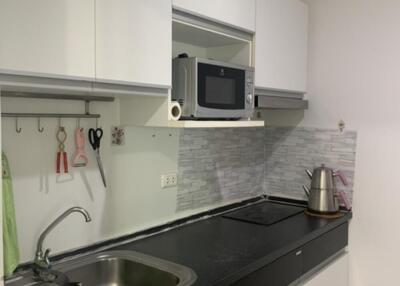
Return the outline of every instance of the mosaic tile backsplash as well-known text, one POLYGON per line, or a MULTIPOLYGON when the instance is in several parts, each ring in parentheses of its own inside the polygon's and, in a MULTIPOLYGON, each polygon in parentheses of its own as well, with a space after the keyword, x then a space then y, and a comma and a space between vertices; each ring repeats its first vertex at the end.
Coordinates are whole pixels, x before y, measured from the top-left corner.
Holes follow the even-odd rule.
POLYGON ((306 199, 302 187, 303 183, 309 185, 310 181, 305 173, 306 168, 311 169, 324 163, 329 167, 341 169, 349 180, 349 187, 344 187, 339 181, 336 185, 346 192, 351 201, 353 189, 357 133, 352 131, 338 132, 340 131, 312 128, 302 128, 269 127, 265 128, 234 128, 212 129, 183 129, 180 133, 179 143, 178 176, 178 196, 177 211, 190 210, 213 205, 219 203, 242 199, 264 194, 301 199, 306 199))
POLYGON ((343 186, 339 180, 336 183, 337 188, 345 191, 351 201, 354 178, 357 133, 354 131, 346 131, 341 133, 337 130, 331 130, 312 128, 280 128, 267 127, 265 134, 265 188, 268 195, 275 195, 303 199, 307 199, 301 186, 304 184, 309 185, 310 181, 304 170, 320 166, 323 162, 328 167, 342 170, 349 181, 348 187, 343 186))
POLYGON ((261 195, 265 193, 263 186, 264 178, 264 128, 223 128, 219 129, 182 129, 180 136, 178 167, 178 198, 177 211, 200 208, 218 203, 261 195))

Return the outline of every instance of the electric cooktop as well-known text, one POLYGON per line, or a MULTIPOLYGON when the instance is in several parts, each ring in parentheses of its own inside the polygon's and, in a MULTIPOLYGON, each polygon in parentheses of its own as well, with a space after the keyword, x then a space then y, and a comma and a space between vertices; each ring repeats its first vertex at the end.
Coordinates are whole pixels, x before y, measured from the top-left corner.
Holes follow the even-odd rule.
POLYGON ((227 213, 223 217, 257 224, 264 225, 268 226, 288 218, 302 212, 304 212, 305 208, 291 205, 287 205, 278 203, 267 202, 263 202, 255 205, 227 213))

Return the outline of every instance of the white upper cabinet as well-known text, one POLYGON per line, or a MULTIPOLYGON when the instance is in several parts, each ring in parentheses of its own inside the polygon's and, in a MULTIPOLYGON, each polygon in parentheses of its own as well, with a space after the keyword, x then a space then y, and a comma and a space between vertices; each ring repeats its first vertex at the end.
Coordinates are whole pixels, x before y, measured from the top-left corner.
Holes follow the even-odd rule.
POLYGON ((94 0, 37 0, 33 1, 19 0, 0 0, 0 72, 33 75, 40 75, 62 77, 75 77, 94 78, 95 70, 94 0))
POLYGON ((171 1, 163 0, 96 0, 96 77, 97 81, 145 85, 166 86, 171 86, 171 67, 172 39, 171 30, 172 12, 171 1))
POLYGON ((255 0, 173 0, 173 6, 178 9, 201 17, 230 25, 245 30, 255 32, 255 0))
POLYGON ((307 67, 308 15, 308 5, 299 0, 257 0, 255 54, 255 85, 259 88, 285 90, 305 93, 306 89, 307 67))

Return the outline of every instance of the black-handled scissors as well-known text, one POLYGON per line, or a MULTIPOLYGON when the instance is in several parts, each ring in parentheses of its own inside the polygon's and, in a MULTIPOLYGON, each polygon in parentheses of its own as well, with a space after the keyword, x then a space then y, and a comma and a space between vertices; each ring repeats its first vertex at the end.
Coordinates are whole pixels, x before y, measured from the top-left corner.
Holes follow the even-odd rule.
POLYGON ((103 166, 100 155, 100 142, 103 135, 103 131, 100 127, 96 129, 90 128, 88 133, 89 141, 92 147, 95 152, 98 165, 104 186, 106 187, 106 181, 103 166))
POLYGON ((95 129, 91 128, 90 128, 88 133, 89 141, 93 149, 96 150, 100 148, 100 142, 103 135, 103 130, 100 128, 95 129))

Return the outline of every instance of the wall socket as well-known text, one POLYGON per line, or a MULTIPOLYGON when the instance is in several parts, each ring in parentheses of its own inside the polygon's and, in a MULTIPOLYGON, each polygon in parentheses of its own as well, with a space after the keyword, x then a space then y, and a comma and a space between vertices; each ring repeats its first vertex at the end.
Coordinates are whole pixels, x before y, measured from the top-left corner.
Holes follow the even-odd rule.
POLYGON ((167 188, 172 187, 177 185, 177 173, 170 173, 168 174, 162 174, 161 177, 161 187, 163 188, 167 188))

